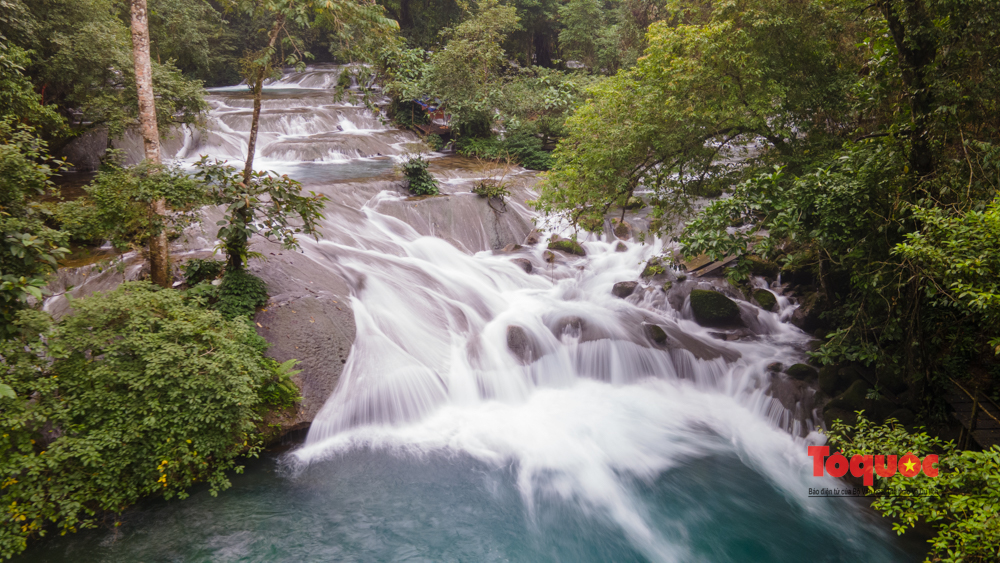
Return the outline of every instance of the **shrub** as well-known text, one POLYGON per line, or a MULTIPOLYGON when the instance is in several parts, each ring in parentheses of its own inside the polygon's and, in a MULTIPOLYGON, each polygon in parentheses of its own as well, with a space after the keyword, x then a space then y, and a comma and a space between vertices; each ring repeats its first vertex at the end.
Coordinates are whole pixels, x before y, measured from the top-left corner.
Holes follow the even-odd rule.
POLYGON ((252 316, 257 308, 266 304, 268 296, 266 282, 244 270, 226 272, 219 289, 218 301, 214 307, 228 319, 252 316))
POLYGON ((160 289, 147 282, 126 283, 114 291, 74 302, 75 313, 56 324, 44 313, 26 310, 18 316, 19 337, 0 345, 4 382, 10 389, 0 389, 0 424, 3 436, 0 457, 5 516, 0 521, 0 556, 9 557, 23 550, 29 538, 41 536, 54 527, 64 533, 95 526, 102 512, 118 513, 145 495, 185 498, 187 489, 196 482, 207 482, 213 495, 230 486, 226 471, 243 469, 235 463, 242 454, 255 455, 260 448, 255 433, 259 403, 258 388, 275 378, 275 369, 260 354, 267 345, 246 322, 228 321, 219 312, 207 310, 184 300, 180 292, 160 289))
POLYGON ((434 134, 429 134, 425 139, 426 144, 435 152, 440 151, 445 147, 445 142, 440 135, 434 134))
POLYGON ((408 187, 411 193, 415 195, 435 195, 439 193, 436 182, 428 171, 428 162, 419 156, 408 159, 402 166, 402 171, 408 182, 408 187))
POLYGON ((507 188, 505 183, 501 181, 490 179, 484 179, 476 183, 471 191, 479 196, 492 199, 499 199, 502 203, 506 197, 510 196, 510 192, 507 188))
POLYGON ((938 477, 930 477, 922 472, 913 477, 906 477, 899 472, 888 478, 875 476, 874 487, 869 487, 873 508, 892 520, 894 531, 901 535, 922 521, 934 525, 935 536, 927 540, 931 547, 928 560, 948 563, 996 561, 1000 539, 1000 523, 997 519, 997 508, 1000 497, 1000 447, 996 446, 980 452, 958 450, 953 443, 930 436, 919 427, 911 433, 895 420, 889 418, 883 426, 868 420, 859 410, 855 426, 835 421, 829 433, 831 451, 839 451, 849 460, 855 455, 903 455, 909 452, 921 457, 927 454, 939 454, 938 477))
POLYGON ((514 133, 503 140, 496 137, 483 138, 461 137, 456 143, 456 147, 460 155, 468 157, 476 157, 493 160, 509 158, 525 168, 536 170, 548 170, 552 165, 551 155, 543 149, 541 140, 534 136, 523 133, 514 133))
POLYGON ((219 260, 203 259, 191 259, 181 266, 181 269, 184 274, 186 284, 192 287, 203 281, 210 281, 218 278, 222 273, 225 263, 219 260))

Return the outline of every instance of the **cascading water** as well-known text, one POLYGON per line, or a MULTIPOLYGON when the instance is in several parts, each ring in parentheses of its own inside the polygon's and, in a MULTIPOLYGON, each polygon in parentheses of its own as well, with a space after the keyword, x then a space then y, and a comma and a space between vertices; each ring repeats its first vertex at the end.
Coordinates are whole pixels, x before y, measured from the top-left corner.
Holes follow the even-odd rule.
MULTIPOLYGON (((343 561, 905 561, 914 559, 892 544, 873 515, 847 499, 809 498, 808 489, 837 485, 832 479, 812 477, 806 445, 818 442, 808 388, 783 394, 768 364, 801 362, 809 337, 783 321, 794 306, 783 296, 774 314, 741 302, 741 314, 750 330, 737 334, 708 330, 693 322, 689 303, 670 299, 660 288, 643 288, 623 300, 610 293, 615 282, 637 280, 647 259, 663 250, 663 243, 628 244, 625 252, 616 252, 616 240, 591 238, 583 243, 588 256, 545 260, 543 244, 515 251, 534 266, 529 274, 506 253, 490 253, 490 235, 478 220, 458 242, 425 235, 438 223, 406 214, 404 197, 377 184, 346 194, 328 182, 360 159, 403 153, 408 134, 386 128, 362 109, 328 101, 337 79, 333 68, 288 75, 268 89, 262 121, 261 167, 303 171, 303 161, 313 162, 303 181, 333 196, 321 241, 305 243, 305 255, 347 280, 358 331, 338 386, 314 421, 304 445, 284 458, 276 477, 271 466, 257 465, 216 500, 201 492, 180 503, 162 503, 133 512, 121 538, 91 535, 38 549, 33 557, 82 560, 343 561), (660 326, 668 338, 660 345, 649 338, 648 325, 660 326)), ((187 134, 173 156, 187 160, 204 153, 239 160, 248 127, 249 99, 235 90, 213 94, 209 131, 187 134)), ((476 201, 459 172, 445 186, 453 211, 476 201)), ((513 201, 506 212, 521 221, 530 213, 513 201)), ((690 280, 673 284, 675 291, 708 283, 690 280)))

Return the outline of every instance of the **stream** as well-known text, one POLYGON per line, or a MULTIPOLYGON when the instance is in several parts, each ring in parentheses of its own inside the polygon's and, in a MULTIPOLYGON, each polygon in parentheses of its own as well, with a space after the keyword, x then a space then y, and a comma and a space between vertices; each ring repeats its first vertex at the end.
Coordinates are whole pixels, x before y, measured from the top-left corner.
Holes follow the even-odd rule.
MULTIPOLYGON (((708 330, 695 323, 686 293, 695 288, 727 289, 718 281, 687 279, 670 270, 671 290, 642 285, 626 299, 611 294, 615 282, 638 280, 648 258, 672 250, 665 240, 628 241, 622 250, 612 234, 580 239, 588 255, 546 260, 545 243, 552 232, 571 233, 553 222, 538 245, 496 253, 504 233, 526 234, 535 215, 523 202, 532 198, 533 173, 517 169, 509 174, 518 186, 501 217, 469 191, 472 182, 492 172, 459 157, 430 154, 444 194, 431 214, 401 191, 392 168, 419 140, 411 134, 387 127, 364 108, 331 100, 339 68, 318 66, 283 77, 266 88, 256 166, 286 174, 331 197, 320 241, 304 241, 304 257, 347 283, 357 333, 336 388, 320 408, 303 444, 251 462, 217 498, 198 488, 185 501, 149 501, 125 513, 121 530, 97 529, 37 543, 18 560, 35 562, 234 561, 794 562, 915 561, 921 557, 902 545, 863 499, 810 497, 809 488, 845 486, 832 479, 814 477, 806 446, 821 443, 812 390, 767 369, 774 361, 787 365, 805 361, 810 337, 785 321, 796 305, 782 296, 774 313, 740 301, 745 331, 708 330), (649 325, 661 326, 668 339, 659 345, 648 337, 649 325), (533 264, 530 274, 511 258, 522 258, 533 264)), ((187 164, 206 154, 238 164, 245 153, 252 101, 241 86, 211 90, 209 122, 203 131, 185 130, 164 145, 167 156, 187 164)))

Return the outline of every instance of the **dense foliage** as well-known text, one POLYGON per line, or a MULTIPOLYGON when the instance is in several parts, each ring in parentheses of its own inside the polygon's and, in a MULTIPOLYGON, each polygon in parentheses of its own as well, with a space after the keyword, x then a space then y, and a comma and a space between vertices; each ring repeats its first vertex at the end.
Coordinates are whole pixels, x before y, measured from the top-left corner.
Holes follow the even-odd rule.
POLYGON ((7 117, 0 117, 0 332, 0 339, 13 333, 12 323, 17 310, 23 308, 29 296, 39 301, 45 292, 45 275, 55 270, 58 259, 68 253, 66 234, 46 225, 43 210, 31 199, 51 191, 50 175, 61 166, 48 157, 46 143, 37 137, 33 129, 25 125, 15 126, 7 117))
POLYGON ((1000 557, 1000 519, 996 518, 1000 502, 1000 446, 982 452, 960 451, 951 443, 929 435, 918 428, 911 433, 893 419, 880 426, 860 415, 854 427, 836 422, 829 433, 831 448, 839 451, 848 459, 855 455, 893 455, 899 458, 910 452, 921 458, 929 453, 938 455, 938 476, 930 477, 922 473, 914 477, 906 477, 900 471, 888 479, 877 475, 872 490, 878 489, 881 493, 871 506, 894 520, 893 529, 901 534, 923 521, 935 524, 936 534, 928 541, 931 545, 930 560, 946 563, 967 563, 995 561, 1000 557))
POLYGON ((99 243, 108 240, 120 251, 141 250, 150 238, 164 231, 178 232, 199 218, 197 208, 209 202, 203 185, 189 175, 176 168, 144 163, 128 168, 111 165, 97 175, 93 182, 84 188, 86 194, 80 198, 56 204, 54 215, 63 229, 79 242, 99 243), (163 216, 152 212, 153 201, 164 200, 171 214, 163 216))
POLYGON ((25 312, 19 316, 17 337, 0 345, 4 382, 14 394, 0 398, 0 419, 4 443, 0 457, 6 516, 0 529, 0 551, 7 556, 23 550, 27 539, 55 530, 70 531, 99 524, 107 511, 111 516, 150 493, 183 498, 192 483, 206 482, 214 493, 229 486, 227 470, 239 470, 238 456, 257 452, 256 426, 260 387, 282 380, 275 363, 260 356, 266 344, 246 322, 225 320, 222 315, 185 301, 181 293, 142 283, 128 283, 105 295, 97 295, 74 303, 75 314, 55 324, 43 313, 25 312))

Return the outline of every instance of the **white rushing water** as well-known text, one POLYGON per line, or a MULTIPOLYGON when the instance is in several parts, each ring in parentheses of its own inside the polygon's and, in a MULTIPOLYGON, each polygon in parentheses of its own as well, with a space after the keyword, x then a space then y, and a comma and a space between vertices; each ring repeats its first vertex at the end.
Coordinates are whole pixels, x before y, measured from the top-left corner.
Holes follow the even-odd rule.
MULTIPOLYGON (((708 330, 694 322, 685 292, 714 285, 702 280, 675 281, 671 293, 643 284, 625 300, 610 293, 615 282, 637 280, 649 257, 673 251, 661 241, 626 243, 627 251, 616 252, 617 239, 591 236, 583 242, 587 257, 560 256, 553 264, 545 260, 545 242, 508 254, 474 250, 484 243, 455 244, 426 235, 388 211, 407 204, 397 191, 344 194, 329 208, 321 242, 305 242, 306 257, 337 272, 350 284, 357 335, 337 387, 315 420, 304 445, 286 459, 292 482, 316 483, 308 476, 320 472, 329 480, 336 465, 369 452, 401 461, 403 469, 383 461, 393 476, 386 486, 423 466, 415 461, 475 460, 462 475, 484 475, 476 485, 456 484, 456 490, 483 487, 509 520, 525 522, 523 535, 553 536, 538 545, 561 545, 550 507, 555 503, 568 531, 582 525, 581 544, 602 521, 629 545, 621 560, 679 561, 834 561, 849 554, 870 553, 887 561, 899 555, 857 524, 858 509, 808 498, 808 488, 834 485, 833 480, 812 478, 806 446, 821 442, 809 387, 767 370, 772 362, 790 365, 804 360, 808 336, 786 322, 795 304, 780 295, 778 312, 767 312, 741 300, 744 331, 708 330), (806 522, 806 532, 845 552, 810 553, 811 537, 783 538, 780 530, 759 531, 769 544, 761 548, 711 548, 743 524, 714 524, 741 505, 771 522, 806 522), (520 504, 508 509, 490 470, 511 471, 520 504), (705 475, 716 480, 695 500, 685 496, 705 475), (648 325, 660 326, 668 336, 662 345, 650 340, 648 325), (527 274, 512 258, 529 259, 534 270, 527 274)), ((257 164, 311 174, 296 166, 308 161, 349 168, 376 157, 403 154, 414 136, 385 126, 364 109, 331 101, 328 90, 338 81, 336 67, 289 74, 266 90, 257 164)), ((245 150, 252 100, 234 88, 213 93, 209 126, 202 132, 186 131, 167 152, 189 162, 202 153, 239 162, 245 150)), ((372 504, 386 521, 408 521, 395 500, 372 504)), ((587 555, 521 555, 529 560, 601 560, 597 546, 587 555)), ((375 499, 379 488, 353 476, 337 490, 344 494, 357 485, 375 499)), ((355 557, 333 550, 332 559, 379 560, 372 543, 355 557)), ((455 193, 451 205, 468 196, 460 174, 443 184, 455 193)), ((335 494, 314 488, 301 502, 320 519, 323 509, 308 498, 335 494)), ((426 560, 460 560, 447 545, 426 560)), ((524 206, 512 201, 508 213, 531 218, 524 206)), ((480 560, 508 560, 501 546, 480 560)), ((430 501, 414 509, 441 518, 430 501)), ((264 545, 249 560, 269 559, 264 545)), ((454 519, 454 530, 466 524, 468 515, 454 519)), ((330 176, 312 175, 314 184, 330 176)))

